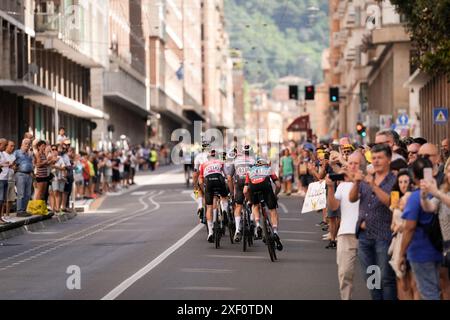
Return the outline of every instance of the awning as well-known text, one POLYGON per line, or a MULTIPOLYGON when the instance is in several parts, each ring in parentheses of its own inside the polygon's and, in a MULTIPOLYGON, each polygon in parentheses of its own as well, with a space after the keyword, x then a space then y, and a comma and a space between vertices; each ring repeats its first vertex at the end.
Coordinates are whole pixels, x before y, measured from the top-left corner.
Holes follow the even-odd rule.
POLYGON ((297 118, 288 126, 287 131, 290 132, 308 132, 309 129, 310 131, 310 122, 309 115, 305 115, 297 118))

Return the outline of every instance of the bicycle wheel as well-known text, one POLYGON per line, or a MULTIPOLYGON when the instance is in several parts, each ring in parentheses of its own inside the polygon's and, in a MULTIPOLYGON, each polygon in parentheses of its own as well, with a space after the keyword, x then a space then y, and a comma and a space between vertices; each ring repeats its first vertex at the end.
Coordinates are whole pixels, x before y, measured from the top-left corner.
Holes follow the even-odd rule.
POLYGON ((214 221, 214 226, 213 230, 214 234, 215 246, 216 249, 220 248, 220 239, 222 230, 220 228, 220 224, 217 220, 215 223, 214 221))
POLYGON ((263 214, 259 215, 262 217, 260 221, 261 221, 262 225, 261 227, 263 232, 263 238, 268 249, 270 258, 273 263, 275 260, 274 252, 273 247, 271 243, 273 240, 271 237, 270 232, 268 228, 268 224, 266 220, 266 218, 263 214))
POLYGON ((244 210, 242 217, 242 236, 241 236, 243 243, 243 252, 246 252, 247 248, 247 241, 248 243, 247 234, 247 224, 246 213, 244 210))

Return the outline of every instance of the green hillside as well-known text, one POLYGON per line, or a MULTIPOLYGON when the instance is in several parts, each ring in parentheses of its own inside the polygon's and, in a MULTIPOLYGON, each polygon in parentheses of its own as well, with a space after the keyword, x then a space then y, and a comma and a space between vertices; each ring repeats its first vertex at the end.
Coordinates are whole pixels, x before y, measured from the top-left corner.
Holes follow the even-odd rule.
POLYGON ((227 27, 231 40, 231 46, 242 51, 246 62, 245 69, 247 80, 251 83, 262 83, 268 88, 273 86, 275 79, 288 75, 295 75, 309 79, 314 83, 321 83, 322 77, 320 60, 322 50, 328 46, 329 39, 328 12, 328 0, 225 0, 225 14, 227 27), (314 6, 318 11, 310 10, 314 6))

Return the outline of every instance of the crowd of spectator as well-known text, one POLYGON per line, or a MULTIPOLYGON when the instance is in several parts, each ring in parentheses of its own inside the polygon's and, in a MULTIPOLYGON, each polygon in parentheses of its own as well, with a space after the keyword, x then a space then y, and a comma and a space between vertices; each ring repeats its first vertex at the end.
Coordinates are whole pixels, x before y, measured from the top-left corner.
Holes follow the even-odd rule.
POLYGON ((0 224, 12 223, 11 211, 15 212, 17 217, 21 218, 32 216, 27 210, 29 200, 44 200, 48 205, 50 211, 57 215, 69 212, 74 209, 71 200, 94 199, 103 194, 110 192, 117 192, 134 184, 135 175, 139 171, 154 170, 160 165, 170 164, 170 150, 166 145, 159 146, 155 144, 138 145, 128 149, 119 149, 108 151, 88 151, 84 150, 76 152, 62 126, 54 144, 35 138, 32 133, 26 132, 19 148, 16 148, 15 142, 0 138, 0 224))
POLYGON ((308 141, 298 146, 292 143, 283 150, 280 165, 280 174, 286 195, 297 192, 304 197, 311 182, 326 181, 327 208, 320 211, 323 220, 316 225, 326 232, 322 239, 328 242, 327 249, 336 249, 340 293, 342 299, 352 299, 353 281, 358 259, 373 300, 418 299, 450 299, 449 275, 450 255, 450 152, 448 139, 444 139, 439 146, 428 142, 423 138, 401 138, 393 129, 376 133, 375 142, 367 145, 357 143, 345 137, 334 143, 315 143, 308 141), (372 287, 368 283, 375 279, 372 287))

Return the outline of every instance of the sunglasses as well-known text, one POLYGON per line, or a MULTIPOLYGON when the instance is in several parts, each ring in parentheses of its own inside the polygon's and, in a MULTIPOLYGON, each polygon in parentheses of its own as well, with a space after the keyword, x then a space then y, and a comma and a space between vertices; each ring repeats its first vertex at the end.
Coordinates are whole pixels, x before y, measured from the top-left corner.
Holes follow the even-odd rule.
POLYGON ((417 151, 413 152, 414 151, 409 151, 408 154, 418 154, 418 152, 417 151))

